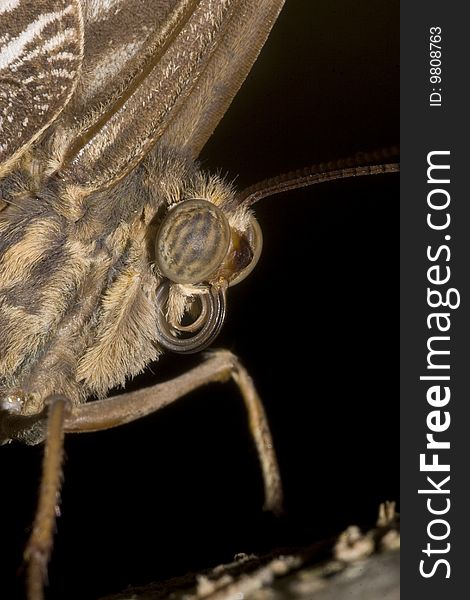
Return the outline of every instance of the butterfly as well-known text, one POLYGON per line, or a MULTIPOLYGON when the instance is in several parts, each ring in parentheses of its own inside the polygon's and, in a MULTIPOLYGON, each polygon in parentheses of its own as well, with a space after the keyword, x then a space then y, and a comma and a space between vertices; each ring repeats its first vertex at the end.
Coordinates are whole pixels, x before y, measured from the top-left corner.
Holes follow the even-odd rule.
MULTIPOLYGON (((51 128, 52 126, 52 130, 56 129, 56 131, 60 130, 60 121, 62 117, 59 115, 56 122, 48 128, 48 130, 39 135, 43 136, 45 135, 49 135, 52 133, 51 128)), ((71 114, 73 113, 72 119, 74 123, 77 118, 77 113, 75 109, 74 107, 74 113, 72 110, 72 105, 70 105, 70 110, 69 113, 71 114)), ((69 106, 68 104, 65 109, 64 109, 66 113, 68 109, 67 107, 69 106)), ((236 288, 234 288, 233 293, 236 293, 236 288)), ((42 142, 44 138, 40 138, 42 144, 42 142)), ((109 6, 104 4, 103 4, 102 6, 109 6)), ((7 209, 11 212, 11 208, 7 209)), ((90 6, 96 6, 91 4, 90 4, 90 6)), ((114 9, 116 9, 116 6, 114 6, 114 9)), ((77 161, 79 162, 74 164, 77 164, 81 161, 77 161)), ((81 113, 79 112, 78 112, 79 115, 81 113)), ((93 180, 96 182, 96 179, 93 180)), ((95 9, 93 10, 97 10, 99 9, 95 9)), ((232 304, 236 304, 235 302, 232 304)), ((65 117, 65 115, 62 116, 65 117)), ((106 171, 106 169, 103 170, 106 171)), ((85 47, 86 49, 86 44, 85 47)), ((230 302, 229 305, 230 307, 230 302)))

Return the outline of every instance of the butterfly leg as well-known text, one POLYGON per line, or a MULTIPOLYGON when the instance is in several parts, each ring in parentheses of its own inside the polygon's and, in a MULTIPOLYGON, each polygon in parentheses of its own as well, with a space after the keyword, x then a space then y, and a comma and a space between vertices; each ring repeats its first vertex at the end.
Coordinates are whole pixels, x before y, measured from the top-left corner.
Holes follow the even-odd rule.
POLYGON ((148 388, 93 402, 73 408, 65 418, 65 431, 77 433, 109 429, 138 419, 156 411, 179 399, 193 390, 209 383, 233 380, 241 393, 247 411, 250 430, 256 446, 262 470, 265 493, 265 509, 279 513, 282 508, 282 486, 271 434, 263 406, 252 379, 237 357, 227 351, 217 351, 208 354, 202 364, 171 380, 148 388))
POLYGON ((42 474, 39 495, 39 500, 33 527, 24 555, 27 566, 27 600, 44 600, 44 585, 47 575, 47 565, 51 554, 62 476, 64 428, 64 422, 68 404, 67 400, 61 396, 55 396, 50 398, 48 402, 49 406, 47 424, 47 432, 42 469, 42 474))

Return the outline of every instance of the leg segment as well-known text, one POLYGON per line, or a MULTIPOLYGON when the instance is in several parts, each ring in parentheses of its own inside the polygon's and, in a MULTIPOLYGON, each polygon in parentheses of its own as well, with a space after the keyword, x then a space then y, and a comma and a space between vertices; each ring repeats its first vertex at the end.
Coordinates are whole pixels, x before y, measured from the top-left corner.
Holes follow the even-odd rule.
POLYGON ((49 399, 49 406, 46 438, 38 505, 32 532, 27 545, 24 555, 27 566, 27 600, 44 600, 44 584, 47 574, 47 566, 52 548, 57 508, 59 498, 62 475, 64 423, 67 402, 65 398, 60 396, 56 396, 49 399))
POLYGON ((279 513, 282 508, 282 489, 278 466, 271 435, 263 406, 251 378, 236 356, 227 351, 217 351, 208 355, 202 364, 174 379, 148 388, 79 406, 72 409, 65 419, 64 431, 77 433, 109 429, 136 420, 160 409, 205 384, 225 381, 232 378, 239 388, 247 410, 250 430, 255 442, 262 469, 265 493, 265 509, 279 513))

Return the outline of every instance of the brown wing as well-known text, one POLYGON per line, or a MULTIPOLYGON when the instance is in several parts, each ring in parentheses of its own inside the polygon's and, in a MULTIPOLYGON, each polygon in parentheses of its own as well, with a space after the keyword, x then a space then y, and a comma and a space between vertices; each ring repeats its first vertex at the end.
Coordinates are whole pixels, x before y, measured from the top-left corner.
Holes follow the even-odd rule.
POLYGON ((82 73, 75 97, 57 123, 51 143, 65 179, 90 191, 112 185, 136 166, 156 143, 179 147, 193 156, 197 155, 223 115, 254 62, 283 4, 283 0, 183 0, 151 3, 140 0, 103 0, 85 5, 85 55, 82 73))
POLYGON ((83 36, 83 25, 80 5, 77 0, 37 0, 33 2, 26 0, 4 0, 0 6, 0 173, 6 173, 13 163, 54 120, 69 100, 75 88, 82 60, 83 36))

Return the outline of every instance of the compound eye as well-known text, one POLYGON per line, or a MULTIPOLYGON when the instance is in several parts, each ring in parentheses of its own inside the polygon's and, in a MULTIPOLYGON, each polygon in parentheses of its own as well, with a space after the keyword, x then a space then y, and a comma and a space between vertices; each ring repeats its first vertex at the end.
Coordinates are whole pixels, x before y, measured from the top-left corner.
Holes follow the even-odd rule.
POLYGON ((224 213, 217 207, 209 201, 199 199, 185 201, 172 208, 165 217, 158 231, 155 244, 157 265, 164 276, 175 283, 186 284, 196 284, 207 280, 218 268, 226 256, 230 241, 230 228, 224 213))

